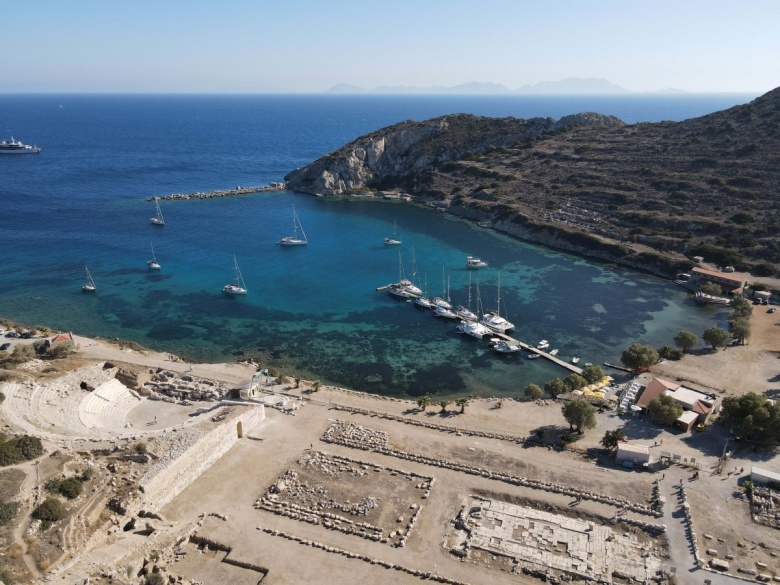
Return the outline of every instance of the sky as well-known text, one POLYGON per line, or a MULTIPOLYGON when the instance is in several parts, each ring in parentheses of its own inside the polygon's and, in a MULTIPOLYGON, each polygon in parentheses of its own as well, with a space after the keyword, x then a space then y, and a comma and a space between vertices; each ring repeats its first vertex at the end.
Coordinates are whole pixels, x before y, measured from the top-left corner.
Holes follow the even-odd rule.
POLYGON ((780 85, 780 0, 394 0, 385 2, 374 0, 37 0, 33 2, 0 1, 3 49, 0 53, 0 93, 30 92, 209 93, 320 93, 341 82, 368 88, 379 86, 451 86, 474 81, 498 83, 514 90, 524 85, 575 77, 603 78, 634 92, 675 88, 693 92, 765 92, 780 85))

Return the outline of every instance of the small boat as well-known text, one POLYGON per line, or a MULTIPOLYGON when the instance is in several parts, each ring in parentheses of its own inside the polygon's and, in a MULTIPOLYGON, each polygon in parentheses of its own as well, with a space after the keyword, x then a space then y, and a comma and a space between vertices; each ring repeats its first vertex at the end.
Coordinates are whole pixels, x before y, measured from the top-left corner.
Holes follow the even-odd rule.
POLYGON ((530 359, 537 359, 541 357, 541 355, 536 353, 531 353, 527 356, 529 360, 530 359))
POLYGON ((489 340, 489 346, 492 347, 502 341, 502 339, 497 337, 491 337, 489 340))
POLYGON ((146 263, 148 268, 152 270, 160 270, 161 266, 156 260, 155 252, 154 251, 153 244, 150 243, 150 245, 152 253, 152 259, 146 263))
POLYGON ((397 225, 395 219, 394 221, 393 236, 384 238, 384 245, 389 246, 402 245, 402 241, 397 237, 397 225))
POLYGON ((165 222, 159 205, 159 201, 157 197, 155 197, 156 215, 149 220, 153 225, 164 226, 165 222))
POLYGON ((94 281, 87 266, 85 266, 86 276, 86 282, 81 288, 83 292, 92 292, 96 291, 96 286, 94 281))
POLYGON ((293 236, 287 236, 278 241, 277 244, 284 246, 296 246, 307 245, 307 239, 304 231, 294 207, 293 208, 294 231, 293 236), (299 227, 301 232, 302 238, 298 238, 298 231, 299 227))
POLYGON ((549 348, 549 342, 546 340, 542 340, 537 344, 537 348, 540 349, 546 349, 548 346, 549 348))
POLYGON ((442 267, 442 288, 443 286, 442 296, 437 296, 432 299, 432 302, 435 307, 441 307, 444 309, 451 310, 452 308, 449 297, 449 289, 448 285, 445 289, 445 284, 444 267, 442 267))
POLYGON ((0 143, 0 154, 25 154, 40 153, 41 149, 36 146, 32 146, 24 144, 20 141, 15 141, 12 136, 9 142, 4 140, 0 143))
POLYGON ((521 351, 521 346, 516 344, 510 344, 505 341, 501 341, 494 346, 493 345, 493 350, 498 353, 503 354, 510 354, 517 353, 521 351))
POLYGON ((477 258, 471 256, 467 256, 467 268, 472 269, 476 269, 483 268, 488 266, 487 262, 477 258))
POLYGON ((232 295, 247 295, 247 289, 244 281, 239 269, 235 255, 234 256, 235 279, 233 283, 225 285, 222 290, 224 293, 232 295))
POLYGON ((571 363, 574 364, 578 364, 580 360, 580 358, 578 357, 574 357, 571 359, 571 363))
POLYGON ((549 352, 549 355, 554 356, 556 356, 558 354, 559 350, 558 349, 554 349, 549 352))

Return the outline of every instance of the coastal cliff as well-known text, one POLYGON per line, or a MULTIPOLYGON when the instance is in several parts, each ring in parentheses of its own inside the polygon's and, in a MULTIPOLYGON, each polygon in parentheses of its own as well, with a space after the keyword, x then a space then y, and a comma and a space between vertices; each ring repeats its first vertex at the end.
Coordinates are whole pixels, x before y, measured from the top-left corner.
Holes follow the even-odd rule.
POLYGON ((368 134, 285 176, 289 189, 321 196, 351 196, 377 191, 395 191, 463 217, 478 220, 517 237, 648 270, 668 276, 690 264, 684 256, 697 255, 720 265, 730 264, 765 277, 777 273, 780 257, 780 88, 744 105, 685 121, 627 125, 615 117, 586 113, 560 118, 500 119, 461 114, 449 115, 421 122, 405 121, 368 134))

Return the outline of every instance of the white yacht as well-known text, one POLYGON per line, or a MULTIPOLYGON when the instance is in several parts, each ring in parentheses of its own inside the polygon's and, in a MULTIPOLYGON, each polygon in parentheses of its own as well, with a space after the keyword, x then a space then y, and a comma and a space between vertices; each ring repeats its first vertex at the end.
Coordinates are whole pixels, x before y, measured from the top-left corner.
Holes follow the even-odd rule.
POLYGON ((510 354, 517 353, 521 351, 521 346, 517 344, 510 344, 505 341, 501 341, 493 347, 495 352, 502 354, 510 354))
POLYGON ((549 341, 547 340, 542 340, 537 344, 537 348, 540 349, 545 349, 549 347, 549 341))
POLYGON ((481 322, 495 331, 501 333, 506 333, 514 330, 515 325, 500 315, 500 303, 501 299, 500 288, 500 272, 498 278, 498 283, 497 306, 496 310, 486 312, 483 316, 481 322))
POLYGON ((452 319, 458 319, 458 315, 450 309, 444 307, 437 304, 434 308, 434 316, 443 318, 452 319))
POLYGON ((307 239, 304 231, 294 207, 293 208, 294 231, 293 236, 287 236, 278 241, 277 244, 284 246, 298 246, 307 245, 307 239), (301 232, 302 238, 298 238, 298 231, 299 227, 301 232))
POLYGON ((429 310, 434 308, 433 304, 427 297, 427 272, 425 278, 425 283, 424 287, 423 294, 414 300, 415 306, 419 308, 429 310))
POLYGON ((159 205, 159 200, 155 196, 156 215, 149 220, 153 225, 164 226, 165 222, 159 205))
POLYGON ((419 287, 415 286, 413 282, 405 278, 404 275, 400 248, 398 252, 399 272, 399 282, 389 285, 387 289, 389 295, 399 298, 413 300, 422 296, 422 291, 419 287))
POLYGON ((157 262, 154 250, 153 245, 151 242, 150 245, 152 253, 152 259, 146 262, 148 268, 152 270, 159 270, 161 269, 161 265, 157 262))
POLYGON ((579 363, 580 359, 579 357, 573 357, 572 356, 571 363, 576 365, 577 364, 579 363))
POLYGON ((89 271, 87 266, 85 266, 86 276, 86 280, 85 284, 81 287, 82 291, 87 292, 92 292, 96 291, 96 286, 94 281, 89 271))
POLYGON ((0 143, 0 154, 25 154, 40 153, 41 149, 36 146, 32 146, 24 144, 20 141, 15 141, 12 136, 9 142, 4 140, 0 143))
POLYGON ((402 241, 397 237, 397 225, 394 219, 394 224, 393 233, 392 237, 388 237, 384 238, 384 245, 391 246, 402 245, 402 241))
POLYGON ((432 299, 432 302, 435 307, 440 307, 451 311, 452 307, 449 296, 449 286, 445 287, 445 282, 444 267, 442 267, 442 296, 437 296, 432 299))
POLYGON ((465 321, 478 321, 478 317, 475 313, 470 310, 471 306, 471 274, 469 274, 468 295, 468 299, 467 306, 460 305, 456 307, 454 311, 459 318, 465 321))
POLYGON ((549 352, 549 355, 554 356, 556 356, 558 354, 559 350, 558 349, 554 349, 549 352))
POLYGON ((248 292, 244 281, 239 269, 235 255, 234 256, 235 279, 233 283, 225 285, 222 289, 224 293, 232 295, 246 295, 248 292))
POLYGON ((494 334, 492 330, 481 323, 477 321, 471 321, 465 322, 465 321, 458 325, 457 330, 460 333, 466 334, 478 339, 482 339, 486 336, 494 334))
POLYGON ((487 267, 488 263, 480 259, 471 256, 467 256, 467 268, 472 269, 477 269, 487 267))

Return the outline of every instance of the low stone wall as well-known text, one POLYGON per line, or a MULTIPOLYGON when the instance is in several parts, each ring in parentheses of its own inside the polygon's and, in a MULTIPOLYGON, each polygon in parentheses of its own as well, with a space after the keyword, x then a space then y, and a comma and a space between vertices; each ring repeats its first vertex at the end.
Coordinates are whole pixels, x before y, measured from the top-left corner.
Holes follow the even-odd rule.
POLYGON ((238 415, 230 418, 223 424, 200 436, 188 444, 183 445, 181 451, 173 454, 172 461, 163 468, 151 468, 139 484, 144 496, 141 508, 154 511, 162 508, 193 482, 236 443, 238 439, 237 427, 240 422, 244 435, 250 431, 265 418, 264 407, 260 405, 241 407, 246 409, 238 415))

